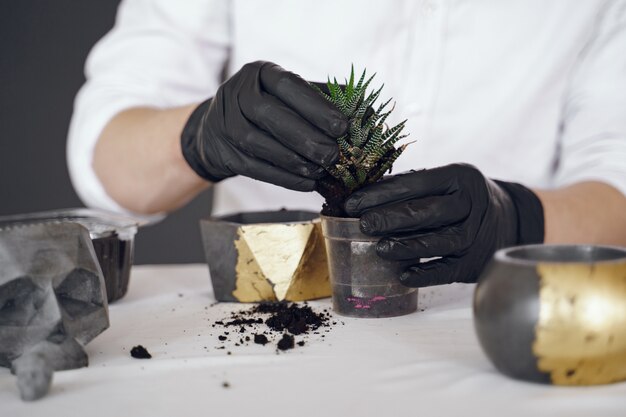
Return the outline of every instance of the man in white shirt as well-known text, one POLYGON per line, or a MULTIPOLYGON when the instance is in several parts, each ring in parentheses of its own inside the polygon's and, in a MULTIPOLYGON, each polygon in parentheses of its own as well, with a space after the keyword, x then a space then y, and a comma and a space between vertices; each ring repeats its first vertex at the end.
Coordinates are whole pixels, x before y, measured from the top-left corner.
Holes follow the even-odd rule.
POLYGON ((314 193, 296 192, 273 184, 298 190, 311 190, 323 167, 333 162, 333 153, 327 145, 342 124, 323 126, 332 116, 332 108, 323 110, 318 119, 284 97, 299 88, 278 91, 294 74, 280 69, 263 83, 258 66, 244 64, 261 60, 276 62, 306 80, 319 81, 348 73, 351 64, 375 73, 397 105, 392 122, 408 118, 407 129, 416 141, 395 164, 395 172, 434 167, 395 180, 414 188, 408 197, 385 185, 366 190, 348 202, 348 212, 362 217, 362 228, 382 237, 379 254, 393 258, 443 256, 436 264, 417 266, 402 276, 406 284, 416 286, 473 279, 495 249, 507 245, 534 242, 580 242, 626 245, 626 7, 622 1, 523 1, 458 3, 449 1, 330 2, 224 1, 199 0, 177 3, 164 0, 126 0, 121 3, 116 26, 93 50, 87 62, 87 82, 79 94, 69 135, 68 158, 72 179, 79 194, 87 205, 145 214, 163 214, 180 207, 213 181, 225 180, 216 186, 216 215, 231 211, 289 208, 320 209, 322 200, 314 193), (252 111, 259 118, 251 122, 270 137, 241 136, 241 123, 218 124, 226 120, 218 111, 252 88, 259 88, 259 103, 246 109, 246 101, 238 106, 244 116, 252 111), (306 138, 273 132, 267 122, 276 103, 301 116, 296 123, 309 128, 306 138), (446 213, 443 202, 427 204, 432 198, 454 193, 462 197, 449 204, 460 209, 446 213), (383 212, 406 201, 390 218, 409 212, 398 224, 383 223, 383 212), (218 90, 222 72, 235 74, 218 90), (183 135, 181 151, 181 131, 197 131, 202 126, 203 135, 183 135), (437 189, 433 183, 444 181, 450 187, 437 189), (466 162, 477 168, 450 163, 466 162), (411 240, 399 239, 409 232, 411 240))

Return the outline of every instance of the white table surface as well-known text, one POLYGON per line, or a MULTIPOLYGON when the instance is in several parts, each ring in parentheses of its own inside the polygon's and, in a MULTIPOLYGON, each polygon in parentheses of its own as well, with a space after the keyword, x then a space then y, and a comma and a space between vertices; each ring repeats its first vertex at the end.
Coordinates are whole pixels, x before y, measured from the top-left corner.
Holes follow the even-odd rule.
MULTIPOLYGON (((271 345, 234 346, 229 340, 227 349, 218 350, 220 329, 211 327, 212 322, 227 317, 229 312, 243 308, 241 304, 215 304, 206 265, 167 266, 138 266, 133 269, 127 297, 110 306, 111 327, 86 346, 91 366, 82 369, 56 372, 50 393, 38 402, 22 403, 13 378, 7 369, 0 368, 0 417, 37 416, 125 417, 156 416, 365 416, 564 416, 573 417, 626 416, 626 383, 595 387, 556 387, 515 381, 499 374, 483 354, 474 333, 471 308, 472 285, 456 285, 421 290, 419 301, 421 311, 402 317, 390 319, 338 319, 346 324, 334 326, 329 332, 309 337, 306 345, 278 355, 271 345), (153 356, 149 361, 130 358, 129 350, 138 343, 146 346, 153 356)), ((315 309, 330 308, 330 299, 310 303, 315 309)))

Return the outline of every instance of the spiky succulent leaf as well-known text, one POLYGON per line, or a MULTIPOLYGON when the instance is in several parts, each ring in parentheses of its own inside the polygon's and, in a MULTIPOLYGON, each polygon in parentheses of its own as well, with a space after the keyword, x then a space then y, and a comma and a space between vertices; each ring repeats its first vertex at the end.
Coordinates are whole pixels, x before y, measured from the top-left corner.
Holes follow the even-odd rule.
POLYGON ((374 104, 381 94, 383 87, 367 92, 375 76, 367 77, 365 69, 355 83, 354 67, 352 66, 349 78, 344 87, 338 83, 336 78, 328 79, 327 84, 329 95, 317 89, 325 98, 331 102, 348 118, 349 124, 348 134, 337 139, 340 150, 340 158, 338 164, 328 170, 331 175, 339 181, 344 188, 346 196, 362 186, 379 180, 405 149, 406 145, 395 148, 396 143, 408 135, 402 134, 406 120, 392 127, 387 127, 386 121, 393 110, 384 111, 391 101, 391 98, 374 109, 374 104))

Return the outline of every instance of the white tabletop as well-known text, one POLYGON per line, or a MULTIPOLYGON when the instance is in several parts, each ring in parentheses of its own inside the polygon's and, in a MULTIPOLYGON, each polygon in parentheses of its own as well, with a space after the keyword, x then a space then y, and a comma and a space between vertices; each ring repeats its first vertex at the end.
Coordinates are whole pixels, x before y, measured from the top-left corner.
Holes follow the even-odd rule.
MULTIPOLYGON (((344 323, 332 327, 329 332, 310 336, 304 347, 278 354, 272 345, 234 346, 234 341, 226 342, 227 349, 217 349, 221 344, 217 338, 223 329, 213 328, 210 324, 243 307, 239 304, 215 304, 206 265, 142 266, 133 268, 128 295, 110 307, 111 327, 86 346, 91 366, 77 370, 56 372, 50 393, 38 402, 22 403, 13 378, 7 369, 0 368, 0 417, 39 416, 125 417, 156 416, 313 416, 326 415, 349 416, 462 416, 626 416, 626 383, 595 387, 565 388, 515 381, 499 374, 481 351, 473 329, 471 305, 472 285, 454 285, 420 290, 419 311, 411 315, 390 319, 338 319, 344 323), (150 360, 132 359, 128 353, 137 343, 147 347, 153 356, 150 360)), ((330 307, 330 299, 309 303, 317 310, 330 307)))

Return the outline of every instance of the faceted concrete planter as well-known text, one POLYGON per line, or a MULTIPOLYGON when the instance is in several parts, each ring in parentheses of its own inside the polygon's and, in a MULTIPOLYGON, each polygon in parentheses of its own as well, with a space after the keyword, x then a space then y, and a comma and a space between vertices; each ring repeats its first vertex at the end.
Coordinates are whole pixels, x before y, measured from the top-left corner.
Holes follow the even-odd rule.
POLYGON ((324 242, 317 213, 300 211, 277 211, 273 212, 251 212, 201 220, 201 231, 215 297, 219 301, 246 302, 275 301, 279 300, 300 301, 328 297, 330 293, 328 270, 324 242))
POLYGON ((109 327, 108 311, 104 279, 95 254, 88 230, 80 225, 72 223, 55 224, 43 223, 0 227, 0 343, 0 366, 9 367, 16 376, 21 397, 25 400, 36 400, 48 392, 54 371, 71 369, 87 366, 88 358, 83 346, 109 327))
POLYGON ((626 248, 577 245, 530 245, 499 250, 480 278, 474 296, 474 319, 476 332, 484 351, 499 371, 514 378, 558 385, 586 385, 603 384, 626 380, 626 248))

